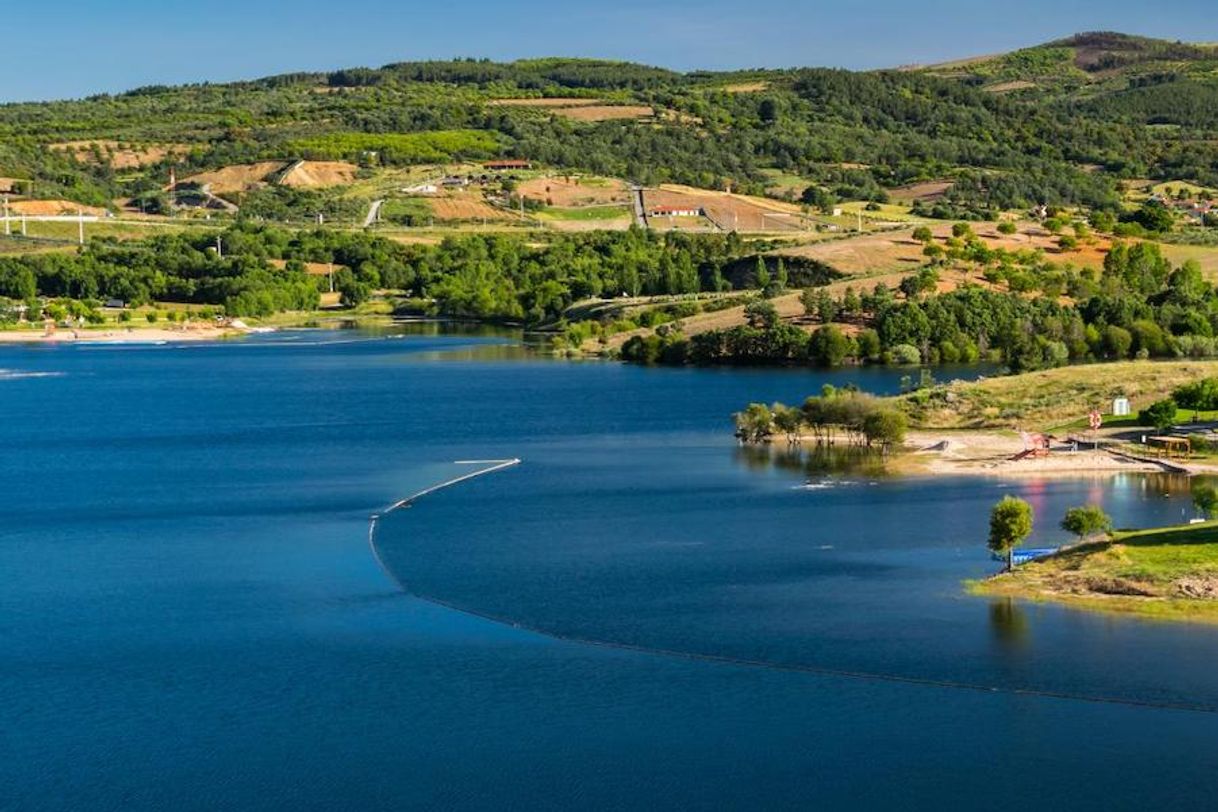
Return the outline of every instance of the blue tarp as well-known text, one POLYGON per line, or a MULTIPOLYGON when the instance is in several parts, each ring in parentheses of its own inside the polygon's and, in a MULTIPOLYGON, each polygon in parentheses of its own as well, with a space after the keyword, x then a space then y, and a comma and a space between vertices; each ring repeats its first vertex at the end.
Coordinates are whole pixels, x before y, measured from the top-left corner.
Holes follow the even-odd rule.
MULTIPOLYGON (((1017 565, 1027 563, 1038 559, 1047 557, 1057 553, 1062 548, 1026 548, 1015 550, 1012 557, 1013 563, 1017 565)), ((1006 557, 998 554, 991 554, 993 560, 1005 563, 1006 557)))

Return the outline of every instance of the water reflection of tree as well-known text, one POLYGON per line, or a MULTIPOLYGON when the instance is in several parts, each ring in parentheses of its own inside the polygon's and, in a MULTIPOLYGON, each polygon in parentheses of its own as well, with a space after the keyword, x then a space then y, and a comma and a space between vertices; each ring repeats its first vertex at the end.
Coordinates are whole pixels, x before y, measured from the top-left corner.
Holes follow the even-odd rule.
POLYGON ((808 447, 788 446, 745 445, 736 448, 736 459, 751 470, 778 470, 810 478, 832 475, 859 476, 878 478, 888 475, 885 455, 877 450, 856 446, 817 445, 808 447))
POLYGON ((1005 647, 1020 647, 1027 642, 1029 627, 1027 616, 1023 608, 1010 598, 1000 598, 990 603, 990 623, 996 642, 1005 647))

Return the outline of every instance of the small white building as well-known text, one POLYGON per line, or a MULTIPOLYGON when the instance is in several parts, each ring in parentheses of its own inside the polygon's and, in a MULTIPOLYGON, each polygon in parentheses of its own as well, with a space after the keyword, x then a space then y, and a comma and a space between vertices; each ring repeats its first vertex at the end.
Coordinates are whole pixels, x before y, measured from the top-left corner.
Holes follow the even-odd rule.
POLYGON ((1112 412, 1114 417, 1123 417, 1131 415, 1131 405, 1129 399, 1123 397, 1114 399, 1113 403, 1112 412))
POLYGON ((683 206, 656 206, 648 212, 648 216, 653 217, 700 217, 702 214, 702 208, 683 206))

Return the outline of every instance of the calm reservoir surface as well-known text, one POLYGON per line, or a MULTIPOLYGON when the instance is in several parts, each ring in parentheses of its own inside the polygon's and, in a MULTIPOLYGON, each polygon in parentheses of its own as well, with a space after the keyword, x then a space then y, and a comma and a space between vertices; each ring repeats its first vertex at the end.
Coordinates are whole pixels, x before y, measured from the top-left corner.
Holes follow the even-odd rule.
POLYGON ((403 808, 540 809, 603 808, 1210 808, 1218 784, 1218 628, 1165 624, 964 596, 959 582, 993 571, 983 546, 989 505, 1008 492, 1032 501, 1041 543, 1061 540, 1055 526, 1066 507, 1096 500, 1124 527, 1178 521, 1188 514, 1188 483, 1162 475, 1053 480, 909 479, 806 471, 737 449, 727 416, 749 400, 798 402, 827 382, 892 393, 901 372, 666 370, 537 359, 492 337, 298 331, 220 345, 0 348, 0 477, 6 515, 0 531, 0 809, 403 808), (371 545, 368 517, 399 499, 472 469, 454 461, 521 458, 521 465, 450 487, 380 519, 371 545))

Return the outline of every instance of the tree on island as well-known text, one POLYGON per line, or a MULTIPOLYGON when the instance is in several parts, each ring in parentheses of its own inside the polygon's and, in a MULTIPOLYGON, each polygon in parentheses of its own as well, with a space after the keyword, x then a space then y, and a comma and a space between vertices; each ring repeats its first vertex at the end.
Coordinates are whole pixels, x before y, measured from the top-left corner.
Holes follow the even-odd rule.
POLYGON ((1087 505, 1068 509, 1061 523, 1061 528, 1078 537, 1080 542, 1091 536, 1109 533, 1112 529, 1112 523, 1110 517, 1099 507, 1095 505, 1087 505))
POLYGON ((803 413, 799 408, 787 406, 777 402, 772 408, 772 421, 773 427, 784 435, 789 445, 793 445, 798 442, 800 431, 803 425, 803 413))
POLYGON ((1007 496, 998 502, 992 510, 990 520, 990 529, 987 546, 995 554, 1005 556, 1007 573, 1013 569, 1013 551, 1030 535, 1033 525, 1033 517, 1031 505, 1024 500, 1015 497, 1007 496))
POLYGON ((768 441, 774 431, 774 416, 770 408, 762 403, 750 403, 745 410, 735 415, 736 435, 745 442, 758 444, 768 441))
POLYGON ((1218 488, 1208 484, 1196 484, 1192 490, 1192 500, 1195 508, 1209 518, 1215 518, 1218 514, 1218 488))

